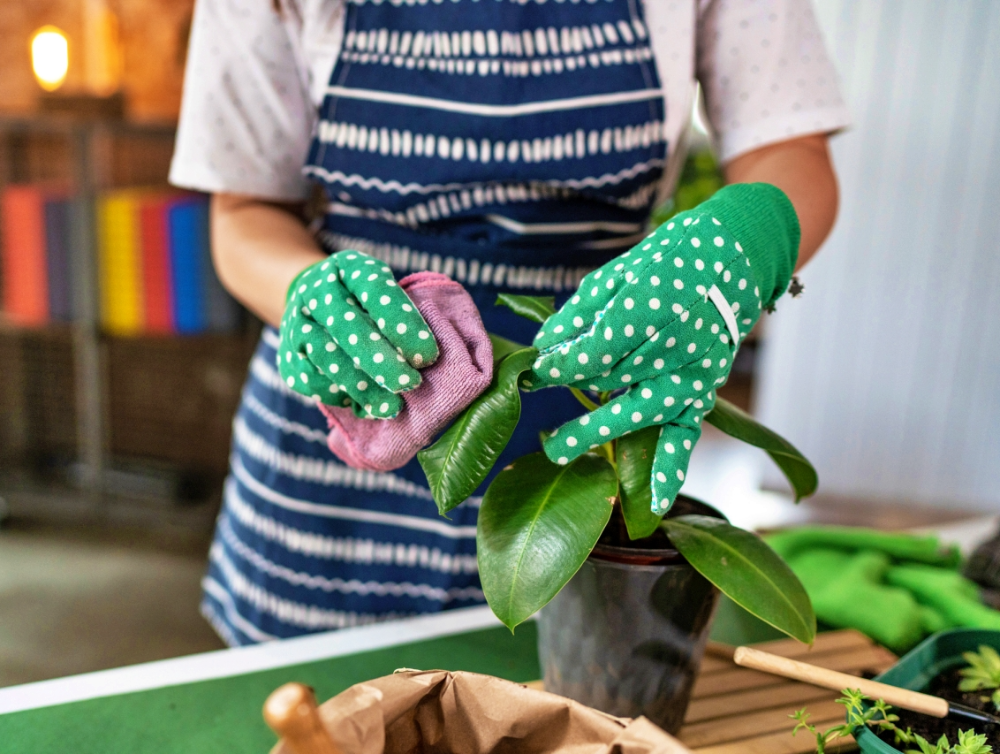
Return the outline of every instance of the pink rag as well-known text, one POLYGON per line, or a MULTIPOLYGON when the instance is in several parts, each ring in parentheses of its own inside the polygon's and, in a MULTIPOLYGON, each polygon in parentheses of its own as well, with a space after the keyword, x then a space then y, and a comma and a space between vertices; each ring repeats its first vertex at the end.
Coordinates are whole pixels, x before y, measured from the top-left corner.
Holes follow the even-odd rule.
POLYGON ((490 385, 493 371, 492 346, 473 299, 460 284, 439 273, 419 272, 408 276, 399 282, 426 320, 439 345, 439 357, 433 365, 421 371, 422 382, 419 387, 403 395, 404 407, 393 420, 360 419, 348 408, 319 405, 329 423, 328 445, 332 452, 352 468, 375 471, 388 471, 400 468, 410 460, 490 385))

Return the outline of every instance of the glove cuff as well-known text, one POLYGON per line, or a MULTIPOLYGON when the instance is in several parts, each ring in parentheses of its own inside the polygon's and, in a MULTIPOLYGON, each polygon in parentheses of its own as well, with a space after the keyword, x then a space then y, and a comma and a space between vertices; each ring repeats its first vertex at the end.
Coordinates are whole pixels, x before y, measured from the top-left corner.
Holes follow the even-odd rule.
POLYGON ((798 256, 801 233, 797 215, 791 202, 783 191, 768 183, 731 184, 717 191, 700 209, 719 220, 734 236, 747 256, 759 287, 763 307, 767 308, 784 293, 789 284, 798 256))

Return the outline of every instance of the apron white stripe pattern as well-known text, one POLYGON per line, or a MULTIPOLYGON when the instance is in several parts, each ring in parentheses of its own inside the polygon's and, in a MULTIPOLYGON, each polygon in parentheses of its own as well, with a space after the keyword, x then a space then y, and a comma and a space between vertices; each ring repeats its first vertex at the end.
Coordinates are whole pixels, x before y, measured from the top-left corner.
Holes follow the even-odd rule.
MULTIPOLYGON (((344 48, 332 75, 305 171, 324 187, 329 204, 318 239, 328 249, 354 248, 386 261, 398 275, 421 270, 441 271, 469 287, 489 331, 529 343, 536 327, 494 307, 497 291, 568 295, 590 269, 640 239, 667 157, 664 103, 639 5, 635 0, 449 0, 353 0, 346 7, 344 48)), ((254 357, 234 429, 233 458, 204 588, 203 612, 228 643, 245 644, 474 604, 483 601, 475 559, 475 522, 481 497, 474 497, 441 519, 416 461, 387 475, 346 468, 326 449, 326 420, 310 401, 288 390, 273 367, 279 335, 267 327, 254 357)), ((566 390, 524 395, 524 421, 497 466, 538 448, 538 429, 553 427, 579 412, 566 390)))
MULTIPOLYGON (((492 105, 462 102, 445 99, 422 97, 411 95, 351 88, 331 85, 327 90, 328 95, 335 97, 429 109, 438 111, 496 118, 508 118, 521 115, 540 114, 600 107, 618 104, 662 99, 663 93, 658 89, 642 90, 631 92, 619 92, 608 94, 507 105, 492 105)), ((464 144, 464 138, 456 143, 464 144)), ((382 133, 380 129, 372 133, 382 133)))

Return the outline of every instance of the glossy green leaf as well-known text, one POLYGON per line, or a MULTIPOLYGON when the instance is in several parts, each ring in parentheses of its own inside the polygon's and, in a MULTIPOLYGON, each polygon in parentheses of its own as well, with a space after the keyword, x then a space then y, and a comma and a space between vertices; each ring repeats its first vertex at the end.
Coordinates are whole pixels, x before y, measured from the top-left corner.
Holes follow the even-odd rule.
POLYGON ((804 643, 811 644, 815 638, 816 620, 809 597, 799 580, 783 560, 758 536, 716 518, 698 515, 686 515, 673 518, 665 518, 662 523, 671 541, 692 566, 733 601, 761 620, 804 643))
POLYGON ((498 475, 486 492, 479 514, 477 532, 477 554, 482 585, 487 601, 498 618, 512 630, 551 600, 580 568, 597 542, 610 518, 617 485, 614 469, 608 461, 595 455, 587 454, 564 466, 554 464, 541 452, 519 458, 498 475))
POLYGON ((651 426, 624 436, 616 441, 616 461, 623 514, 630 539, 639 539, 650 536, 656 529, 662 518, 651 511, 652 496, 650 483, 652 466, 657 442, 660 432, 660 426, 651 426))
POLYGON ((550 316, 555 313, 554 297, 544 297, 507 294, 500 294, 497 299, 496 304, 506 306, 519 315, 535 322, 542 323, 550 316))
POLYGON ((497 367, 504 358, 514 352, 527 348, 527 346, 510 340, 498 335, 491 333, 487 333, 491 342, 493 357, 494 367, 497 367))
POLYGON ((760 424, 751 416, 736 406, 718 396, 714 409, 704 417, 705 421, 711 424, 730 436, 766 451, 783 472, 795 492, 796 502, 813 494, 818 487, 818 475, 811 463, 790 443, 776 433, 760 424))
POLYGON ((517 382, 520 375, 531 367, 538 353, 535 348, 525 348, 506 356, 495 370, 492 384, 453 423, 435 443, 418 453, 418 459, 425 473, 440 514, 445 515, 470 496, 485 479, 508 442, 520 418, 521 402, 517 382))

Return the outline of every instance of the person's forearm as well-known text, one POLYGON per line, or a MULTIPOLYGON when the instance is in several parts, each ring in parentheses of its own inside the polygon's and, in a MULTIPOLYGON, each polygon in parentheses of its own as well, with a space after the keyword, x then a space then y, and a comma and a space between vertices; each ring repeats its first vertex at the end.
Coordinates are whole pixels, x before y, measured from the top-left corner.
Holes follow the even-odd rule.
POLYGON ((284 311, 286 292, 291 282, 300 271, 326 256, 306 229, 295 205, 282 205, 244 196, 228 194, 214 194, 211 205, 211 233, 213 262, 222 284, 237 299, 264 321, 278 327, 284 311))
POLYGON ((801 269, 818 250, 830 232, 836 218, 838 203, 838 190, 836 178, 830 158, 826 135, 812 135, 774 144, 746 153, 735 158, 723 168, 727 183, 741 183, 762 182, 773 184, 785 192, 795 208, 801 226, 801 243, 796 270, 801 269))

